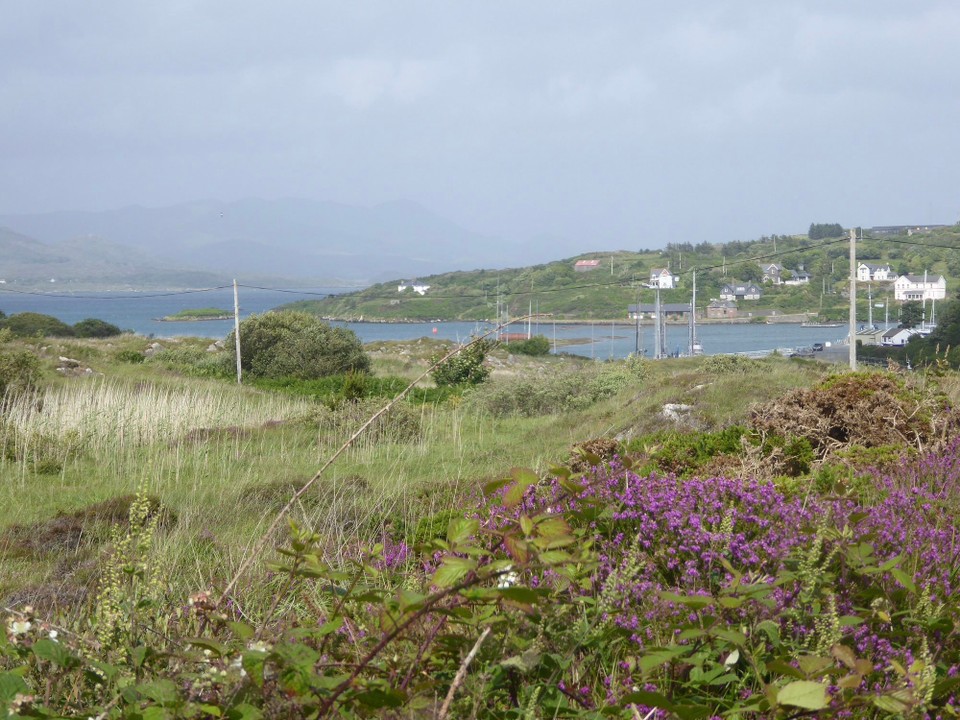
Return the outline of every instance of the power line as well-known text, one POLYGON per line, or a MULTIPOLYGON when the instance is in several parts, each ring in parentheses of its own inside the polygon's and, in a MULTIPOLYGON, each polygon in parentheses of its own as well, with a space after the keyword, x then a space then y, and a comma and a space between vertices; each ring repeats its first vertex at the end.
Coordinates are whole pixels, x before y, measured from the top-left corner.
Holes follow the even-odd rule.
POLYGON ((66 294, 35 291, 26 291, 4 288, 0 288, 0 292, 11 294, 69 299, 76 300, 131 300, 178 296, 203 293, 231 288, 230 284, 215 287, 150 294, 112 295, 107 296, 66 294))

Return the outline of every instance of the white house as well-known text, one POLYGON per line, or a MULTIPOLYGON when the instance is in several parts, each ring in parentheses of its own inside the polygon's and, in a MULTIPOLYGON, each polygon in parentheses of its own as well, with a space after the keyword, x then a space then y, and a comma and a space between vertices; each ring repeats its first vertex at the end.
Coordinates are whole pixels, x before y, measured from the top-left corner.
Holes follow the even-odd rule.
POLYGON ((914 301, 941 300, 946 297, 946 279, 942 276, 915 275, 909 274, 898 277, 894 283, 895 299, 902 301, 914 301))
POLYGON ((650 278, 649 282, 651 286, 663 289, 671 289, 675 288, 679 278, 673 275, 668 268, 653 268, 650 272, 650 278))
POLYGON ((857 272, 857 279, 861 282, 881 282, 894 280, 896 276, 893 270, 889 264, 879 265, 874 265, 860 262, 858 265, 857 272))
POLYGON ((430 286, 430 285, 420 283, 416 281, 409 282, 404 282, 398 285, 398 292, 403 292, 409 288, 411 288, 416 293, 420 295, 425 295, 430 286))
POLYGON ((917 330, 905 328, 894 328, 887 331, 882 334, 880 344, 886 346, 902 346, 906 344, 912 336, 918 334, 917 330))
POLYGON ((791 271, 786 271, 790 274, 791 278, 785 281, 784 284, 789 285, 802 285, 809 284, 812 277, 812 275, 804 270, 801 265, 799 269, 791 271))

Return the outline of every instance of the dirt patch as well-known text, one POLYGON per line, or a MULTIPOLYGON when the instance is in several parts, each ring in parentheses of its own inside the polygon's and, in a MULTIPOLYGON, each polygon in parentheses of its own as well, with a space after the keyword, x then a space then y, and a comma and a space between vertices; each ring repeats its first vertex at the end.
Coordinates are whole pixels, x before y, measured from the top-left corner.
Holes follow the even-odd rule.
POLYGON ((615 440, 604 438, 596 438, 573 446, 569 464, 570 469, 575 472, 585 472, 599 464, 609 462, 620 452, 620 443, 615 440))
MULTIPOLYGON (((135 500, 135 495, 125 495, 85 507, 71 513, 60 512, 52 518, 28 524, 10 526, 0 534, 0 556, 15 557, 34 557, 67 552, 77 552, 81 549, 99 545, 108 541, 112 526, 128 524, 130 504, 135 500)), ((160 527, 168 527, 176 521, 175 513, 162 507, 158 498, 150 497, 151 513, 161 512, 160 527)))

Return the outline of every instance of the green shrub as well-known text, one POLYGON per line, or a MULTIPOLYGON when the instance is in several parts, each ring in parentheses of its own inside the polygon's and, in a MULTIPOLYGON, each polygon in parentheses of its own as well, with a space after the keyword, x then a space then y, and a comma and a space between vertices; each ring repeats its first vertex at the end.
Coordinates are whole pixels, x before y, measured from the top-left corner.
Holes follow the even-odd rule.
POLYGON ((761 361, 744 356, 738 355, 715 355, 707 357, 703 361, 702 368, 708 372, 720 374, 727 374, 734 373, 745 374, 759 369, 762 365, 761 361))
POLYGON ((114 355, 114 359, 118 362, 133 364, 140 364, 144 362, 146 358, 142 352, 130 349, 118 350, 114 355))
POLYGON ((0 321, 0 327, 9 329, 15 337, 23 337, 50 336, 57 337, 70 337, 75 335, 72 327, 52 316, 33 312, 16 313, 0 321))
POLYGON ((611 397, 626 387, 634 378, 616 364, 599 371, 589 370, 540 376, 515 377, 501 380, 469 392, 467 398, 468 405, 498 417, 511 416, 525 416, 529 417, 585 409, 597 401, 611 397))
POLYGON ((85 338, 96 338, 111 337, 119 335, 123 332, 119 327, 115 325, 96 318, 89 318, 74 324, 73 330, 76 337, 85 338))
MULTIPOLYGON (((353 402, 343 402, 335 408, 320 406, 311 420, 319 425, 321 434, 328 433, 332 434, 331 440, 336 443, 344 442, 350 437, 372 416, 382 408, 385 403, 380 399, 366 399, 353 402)), ((361 443, 376 443, 385 442, 404 443, 418 441, 422 435, 421 412, 405 401, 400 401, 373 423, 362 437, 361 443)))
MULTIPOLYGON (((352 331, 338 327, 333 327, 321 319, 307 313, 291 311, 280 311, 255 315, 243 321, 240 326, 240 344, 241 366, 244 373, 257 378, 273 378, 290 377, 302 379, 313 379, 345 372, 368 372, 370 361, 357 337, 352 331)), ((229 349, 226 355, 235 363, 235 340, 232 332, 224 343, 229 349)))
POLYGON ((235 371, 234 361, 225 353, 212 353, 198 347, 171 347, 163 350, 150 357, 148 363, 160 365, 186 375, 198 377, 229 378, 233 376, 235 371))
MULTIPOLYGON (((491 371, 484 363, 487 355, 492 348, 494 344, 486 340, 480 340, 464 347, 455 355, 449 358, 434 369, 431 374, 437 386, 468 385, 476 385, 482 383, 488 378, 491 371)), ((434 364, 443 355, 433 357, 434 364)))
POLYGON ((0 349, 0 399, 7 394, 19 393, 35 389, 39 382, 41 372, 39 359, 29 351, 21 349, 0 349))
POLYGON ((506 347, 510 353, 532 356, 541 356, 549 354, 551 348, 551 344, 548 338, 543 335, 537 335, 525 340, 515 341, 510 342, 506 347))

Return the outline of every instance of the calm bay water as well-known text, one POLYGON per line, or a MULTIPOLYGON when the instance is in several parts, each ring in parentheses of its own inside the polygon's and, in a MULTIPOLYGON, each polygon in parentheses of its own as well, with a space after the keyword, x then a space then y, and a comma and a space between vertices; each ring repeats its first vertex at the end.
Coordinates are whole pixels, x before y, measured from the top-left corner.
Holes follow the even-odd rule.
MULTIPOLYGON (((24 294, 0 289, 0 309, 9 315, 29 311, 51 315, 71 325, 86 318, 98 318, 143 335, 156 337, 191 336, 223 338, 233 329, 232 320, 195 322, 162 322, 157 319, 191 308, 214 307, 233 311, 232 287, 187 293, 177 292, 42 294, 24 294)), ((836 342, 845 335, 845 328, 803 328, 795 324, 755 325, 698 325, 698 336, 706 354, 767 351, 779 348, 807 347, 816 342, 836 342)), ((532 331, 557 340, 558 350, 601 359, 622 358, 634 351, 636 344, 635 327, 625 320, 619 323, 599 323, 575 325, 544 323, 534 324, 532 331)), ((490 329, 488 325, 469 322, 440 322, 436 323, 339 323, 355 331, 364 343, 379 340, 409 340, 424 337, 459 340, 490 329)), ((298 300, 321 297, 343 290, 319 288, 288 290, 264 290, 240 287, 241 318, 298 300)), ((670 352, 687 350, 687 327, 668 325, 666 349, 670 352)), ((653 348, 652 327, 646 326, 641 331, 641 347, 653 348)), ((522 332, 526 329, 518 324, 508 328, 512 332, 522 332)))

